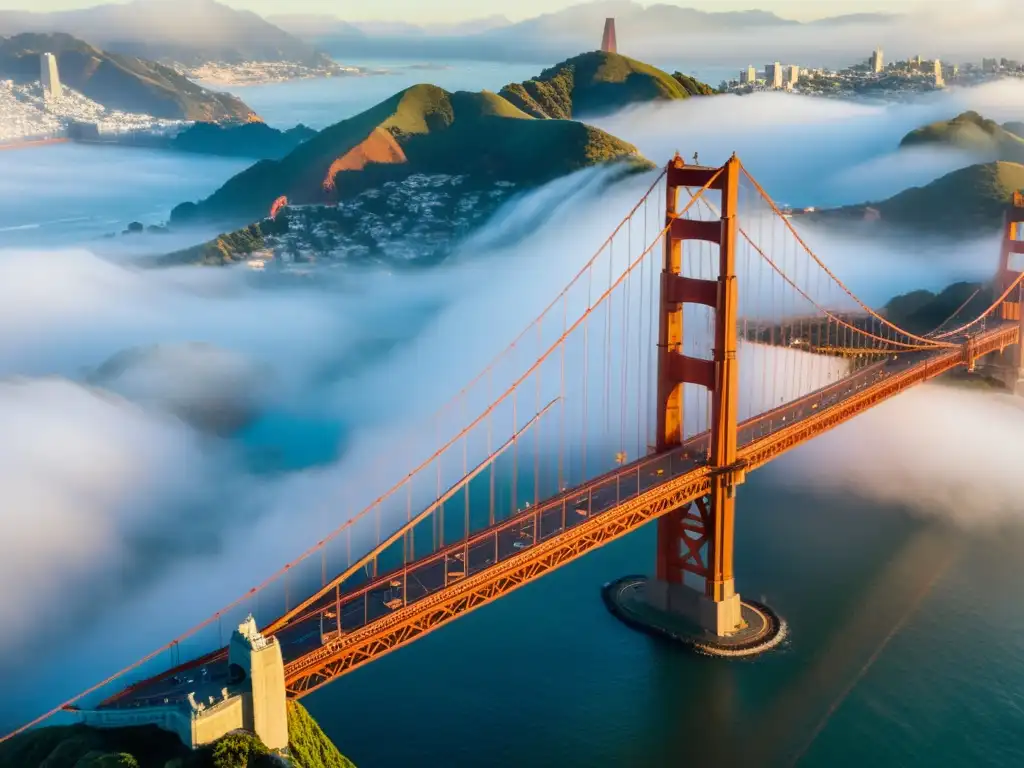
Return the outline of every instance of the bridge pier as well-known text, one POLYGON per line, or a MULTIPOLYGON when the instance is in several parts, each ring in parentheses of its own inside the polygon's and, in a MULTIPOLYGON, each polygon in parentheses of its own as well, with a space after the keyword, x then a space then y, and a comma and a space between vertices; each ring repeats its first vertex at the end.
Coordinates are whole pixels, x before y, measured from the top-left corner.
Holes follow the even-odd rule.
POLYGON ((735 155, 721 169, 686 166, 678 155, 667 168, 666 234, 661 285, 658 360, 658 400, 657 451, 666 452, 680 445, 683 438, 683 388, 687 384, 705 387, 711 394, 710 447, 707 455, 710 472, 709 492, 659 517, 656 578, 627 577, 605 586, 603 596, 610 611, 631 626, 686 642, 705 652, 721 655, 746 655, 770 648, 782 639, 782 624, 767 607, 742 600, 736 591, 733 570, 733 547, 736 488, 745 480, 745 466, 737 461, 738 385, 737 335, 738 295, 735 254, 738 231, 736 219, 741 168, 735 155), (700 304, 714 309, 714 343, 712 360, 692 357, 683 354, 683 304, 700 304), (682 218, 677 214, 679 187, 718 190, 721 195, 721 222, 682 218), (683 273, 683 242, 700 241, 718 245, 720 258, 718 280, 695 279, 683 273), (689 585, 683 578, 688 574, 703 584, 700 590, 689 585))

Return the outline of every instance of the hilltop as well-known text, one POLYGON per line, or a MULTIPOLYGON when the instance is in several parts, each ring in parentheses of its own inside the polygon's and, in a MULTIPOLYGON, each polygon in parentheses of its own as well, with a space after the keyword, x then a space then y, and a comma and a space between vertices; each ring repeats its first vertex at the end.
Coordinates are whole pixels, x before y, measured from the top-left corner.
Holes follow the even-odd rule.
MULTIPOLYGON (((96 729, 81 725, 41 727, 25 732, 0 745, 0 768, 199 768, 271 768, 282 765, 254 734, 242 731, 229 733, 214 743, 194 751, 187 749, 175 735, 152 726, 105 729, 96 729)), ((288 701, 288 729, 291 764, 298 768, 354 768, 353 764, 338 751, 316 722, 298 702, 288 701)))
POLYGON ((900 148, 934 145, 953 147, 983 154, 992 159, 1005 160, 1017 163, 1024 162, 1024 139, 1020 135, 1022 123, 1008 123, 1003 126, 972 111, 967 111, 950 120, 936 122, 909 132, 900 143, 900 148))
POLYGON ((0 40, 0 79, 10 79, 22 84, 38 81, 40 77, 40 53, 50 52, 56 55, 62 83, 108 109, 147 114, 159 118, 208 121, 247 120, 255 116, 252 110, 235 96, 205 89, 166 66, 134 57, 106 52, 68 34, 38 34, 27 33, 0 40))
POLYGON ((179 205, 172 213, 172 224, 209 220, 250 222, 264 215, 279 196, 286 196, 291 204, 325 204, 350 199, 366 191, 416 176, 442 175, 459 178, 465 187, 490 189, 497 181, 528 189, 580 169, 607 161, 624 160, 632 167, 652 167, 633 146, 595 128, 574 121, 534 119, 502 97, 489 92, 449 92, 432 85, 416 85, 402 91, 365 112, 323 130, 278 161, 264 160, 235 176, 204 201, 179 205))
POLYGON ((287 33, 252 12, 236 10, 213 0, 134 0, 134 2, 105 4, 83 9, 50 13, 0 12, 0 34, 65 32, 117 53, 165 62, 193 66, 211 62, 241 63, 246 61, 289 62, 315 67, 330 65, 330 59, 310 45, 287 33))
POLYGON ((575 56, 545 70, 537 77, 522 83, 506 85, 498 94, 526 113, 538 118, 571 119, 577 117, 607 114, 637 103, 679 100, 696 95, 712 95, 715 91, 711 87, 678 72, 672 75, 655 67, 619 54, 595 51, 575 56))
POLYGON ((818 212, 807 217, 824 222, 853 222, 873 217, 872 210, 877 212, 880 223, 896 228, 934 234, 971 236, 991 232, 1000 226, 1005 209, 1014 192, 1024 189, 1024 164, 998 161, 985 164, 973 165, 950 173, 922 187, 910 188, 886 200, 818 212))

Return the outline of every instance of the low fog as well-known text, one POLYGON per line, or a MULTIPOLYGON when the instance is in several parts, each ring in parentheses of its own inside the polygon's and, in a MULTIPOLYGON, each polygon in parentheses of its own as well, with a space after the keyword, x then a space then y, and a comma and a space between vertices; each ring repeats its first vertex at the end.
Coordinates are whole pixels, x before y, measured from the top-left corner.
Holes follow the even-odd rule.
MULTIPOLYGON (((0 668, 8 694, 0 708, 0 727, 13 725, 152 650, 237 597, 328 533, 409 467, 400 463, 413 424, 420 434, 432 426, 428 418, 557 296, 650 184, 653 174, 608 187, 608 173, 592 169, 514 201, 443 266, 417 273, 356 269, 322 270, 306 285, 267 287, 242 269, 138 270, 127 257, 103 258, 79 242, 46 251, 0 241, 0 377, 0 495, 0 560, 5 570, 0 616, 6 627, 0 647, 19 663, 0 668), (206 418, 226 405, 238 409, 239 433, 206 418), (270 471, 252 458, 253 446, 289 454, 270 471), (72 636, 78 658, 92 663, 65 663, 72 636), (537 210, 558 213, 531 229, 537 210)), ((899 139, 911 127, 973 107, 998 120, 1019 118, 1020 88, 996 85, 907 106, 869 107, 780 96, 696 100, 669 107, 632 110, 600 122, 661 163, 675 150, 718 164, 735 150, 777 201, 798 205, 851 203, 886 196, 974 161, 958 154, 894 152, 899 139)), ((928 388, 914 391, 794 453, 778 471, 879 500, 898 502, 958 520, 1015 512, 1012 464, 1024 415, 1011 399, 928 388), (845 456, 858 468, 850 475, 829 474, 845 456), (988 499, 977 500, 983 481, 988 499)), ((820 228, 806 233, 818 254, 867 301, 878 305, 896 293, 992 275, 997 233, 927 251, 899 241, 850 241, 820 228)), ((661 214, 655 201, 648 233, 657 232, 661 214)), ((505 375, 530 362, 526 350, 505 375)), ((18 191, 0 186, 4 202, 18 191)))
POLYGON ((912 390, 877 407, 796 450, 771 467, 771 476, 781 482, 821 491, 851 494, 884 505, 898 505, 924 517, 937 518, 961 526, 966 531, 982 532, 1008 524, 1019 524, 1024 516, 1024 501, 1018 481, 1021 457, 1024 453, 1024 399, 1014 395, 927 385, 912 390))

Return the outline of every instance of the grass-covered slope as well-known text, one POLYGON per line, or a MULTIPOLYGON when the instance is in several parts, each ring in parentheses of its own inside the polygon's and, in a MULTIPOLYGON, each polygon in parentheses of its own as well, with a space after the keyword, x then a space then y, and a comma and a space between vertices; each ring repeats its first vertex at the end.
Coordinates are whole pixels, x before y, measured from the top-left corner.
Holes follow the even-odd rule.
POLYGON ((655 67, 619 54, 596 51, 578 55, 544 71, 538 77, 522 83, 506 85, 499 94, 531 116, 543 118, 569 119, 610 113, 633 104, 684 99, 694 95, 710 95, 715 91, 709 86, 681 73, 671 75, 655 67))
MULTIPOLYGON (((46 727, 30 730, 0 745, 0 768, 281 768, 282 764, 254 734, 239 731, 227 734, 215 743, 193 751, 186 748, 176 736, 152 726, 111 729, 98 729, 78 725, 46 727)), ((336 748, 305 709, 298 702, 288 701, 289 751, 293 768, 356 768, 336 748)))
POLYGON ((275 220, 265 219, 235 231, 221 234, 212 240, 185 249, 161 256, 156 261, 157 265, 193 264, 208 266, 222 266, 246 259, 266 246, 265 236, 286 232, 288 225, 286 216, 282 215, 275 220))
POLYGON ((56 55, 61 82, 92 100, 110 109, 149 114, 160 118, 205 121, 247 120, 255 113, 237 97, 204 89, 166 66, 148 60, 106 52, 67 34, 22 34, 0 39, 0 79, 10 79, 20 83, 31 83, 40 79, 40 54, 48 52, 56 55))
POLYGON ((1002 127, 994 121, 985 118, 976 112, 967 111, 950 120, 937 122, 917 129, 906 135, 901 142, 900 147, 910 147, 936 145, 954 147, 960 149, 987 154, 996 159, 1018 162, 1024 162, 1024 139, 1011 129, 1012 123, 1002 127))
POLYGON ((355 768, 354 764, 341 754, 324 733, 318 724, 298 702, 289 702, 288 713, 289 745, 292 763, 297 768, 355 768))
POLYGON ((987 234, 1001 224, 1005 210, 1015 191, 1024 190, 1024 165, 1008 162, 994 162, 970 166, 950 173, 922 187, 910 188, 884 201, 820 212, 812 217, 821 221, 854 220, 863 218, 868 207, 878 210, 882 222, 897 228, 937 234, 969 236, 987 234))
POLYGON ((209 198, 197 204, 183 204, 172 212, 172 223, 217 219, 249 221, 265 216, 274 199, 284 194, 292 204, 325 203, 348 197, 391 180, 399 180, 416 173, 465 175, 469 184, 484 185, 506 180, 526 189, 594 164, 615 160, 627 160, 642 167, 650 167, 633 146, 589 125, 567 120, 541 120, 530 117, 501 96, 492 93, 448 92, 431 84, 412 86, 366 111, 318 133, 279 161, 263 161, 235 176, 209 198))

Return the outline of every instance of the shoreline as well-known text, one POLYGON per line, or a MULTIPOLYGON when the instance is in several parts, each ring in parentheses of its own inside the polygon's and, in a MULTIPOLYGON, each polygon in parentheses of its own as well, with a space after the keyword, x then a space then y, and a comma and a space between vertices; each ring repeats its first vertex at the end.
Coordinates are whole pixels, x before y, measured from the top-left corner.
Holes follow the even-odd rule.
POLYGON ((188 71, 184 73, 187 78, 203 86, 220 88, 243 87, 250 87, 310 80, 323 80, 336 78, 370 76, 387 73, 383 72, 354 67, 335 71, 320 71, 288 76, 244 77, 218 76, 206 77, 199 71, 188 71))
POLYGON ((18 139, 7 142, 0 142, 0 151, 7 150, 26 149, 41 146, 56 144, 70 143, 70 139, 62 137, 54 138, 32 139, 18 139))

